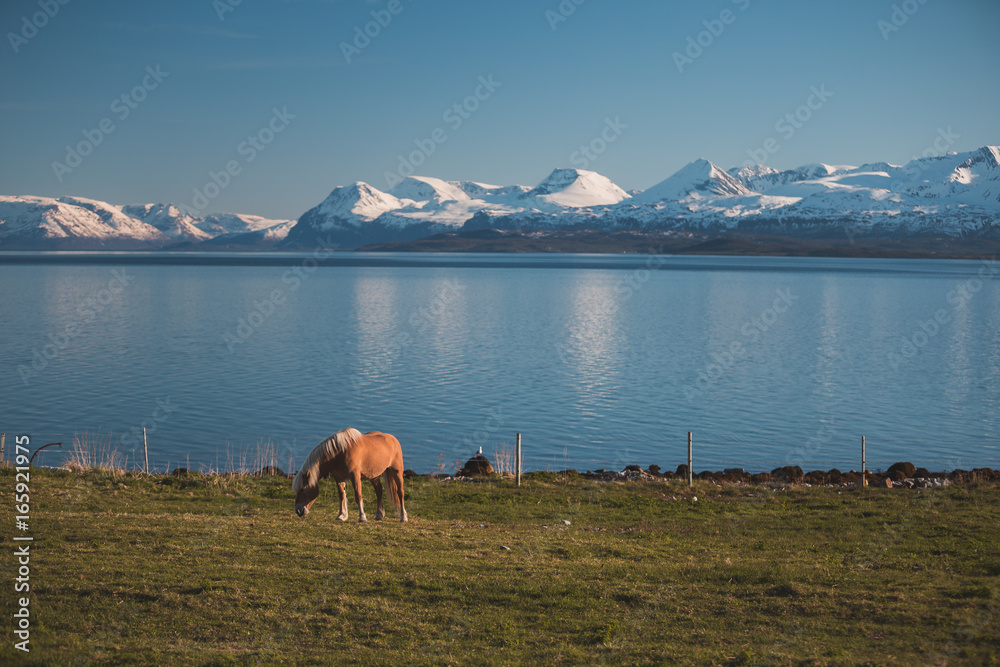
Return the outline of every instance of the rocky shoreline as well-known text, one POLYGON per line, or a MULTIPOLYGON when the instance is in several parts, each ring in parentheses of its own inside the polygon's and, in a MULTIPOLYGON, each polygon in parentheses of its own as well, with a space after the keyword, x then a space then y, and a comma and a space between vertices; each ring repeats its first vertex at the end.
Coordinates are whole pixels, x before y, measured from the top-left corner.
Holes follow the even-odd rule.
MULTIPOLYGON (((1000 471, 989 468, 961 469, 934 472, 909 462, 897 462, 883 472, 866 471, 864 475, 855 470, 844 472, 837 469, 804 471, 798 466, 785 466, 776 468, 769 472, 749 473, 741 468, 728 468, 721 471, 702 471, 693 473, 693 479, 719 484, 820 486, 850 488, 864 485, 885 488, 928 488, 980 482, 1000 482, 1000 471)), ((600 469, 582 472, 570 469, 548 474, 566 478, 575 477, 600 481, 657 481, 686 480, 688 476, 687 464, 680 464, 674 472, 662 471, 658 465, 651 465, 645 470, 637 465, 629 465, 620 471, 600 469)), ((404 477, 419 476, 445 480, 484 481, 496 472, 486 457, 479 455, 469 460, 456 474, 433 473, 420 475, 411 470, 405 471, 404 477)))
MULTIPOLYGON (((720 485, 800 486, 805 487, 820 486, 846 488, 865 486, 888 488, 928 488, 985 482, 1000 482, 1000 471, 986 467, 933 472, 908 462, 901 462, 891 465, 888 470, 875 472, 868 470, 863 477, 856 469, 844 472, 837 469, 804 471, 798 466, 787 466, 776 468, 769 472, 749 473, 741 468, 727 468, 721 471, 706 470, 694 473, 693 479, 720 485)), ((651 465, 644 469, 637 465, 629 465, 620 471, 602 469, 580 472, 574 469, 523 472, 522 477, 529 479, 540 477, 569 479, 576 478, 608 482, 642 481, 663 482, 687 480, 687 465, 682 463, 673 472, 661 470, 658 465, 651 465)), ((418 473, 411 469, 404 470, 404 478, 420 477, 445 481, 486 482, 499 477, 514 478, 511 472, 497 473, 485 456, 479 455, 469 460, 462 469, 453 474, 440 472, 418 473)), ((278 476, 290 479, 295 476, 271 465, 253 473, 244 473, 255 477, 278 476)), ((182 477, 193 472, 185 468, 176 468, 169 474, 182 477)))

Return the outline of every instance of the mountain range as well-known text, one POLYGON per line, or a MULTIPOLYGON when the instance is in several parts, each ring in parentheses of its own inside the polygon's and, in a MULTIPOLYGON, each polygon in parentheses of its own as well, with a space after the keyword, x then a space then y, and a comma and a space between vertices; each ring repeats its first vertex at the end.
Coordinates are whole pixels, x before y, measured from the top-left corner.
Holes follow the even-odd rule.
POLYGON ((170 204, 115 205, 100 201, 78 197, 0 196, 0 249, 156 249, 188 244, 258 246, 274 245, 283 240, 296 221, 292 220, 275 220, 253 215, 233 214, 212 214, 201 217, 191 216, 177 206, 170 204))
POLYGON ((265 247, 305 248, 334 245, 348 249, 372 243, 410 241, 447 231, 490 229, 684 230, 704 233, 735 231, 803 238, 840 237, 890 239, 917 237, 1000 238, 1000 146, 986 146, 972 151, 917 158, 900 166, 882 162, 857 166, 810 164, 783 172, 764 165, 750 165, 726 170, 705 159, 697 159, 646 191, 627 192, 600 173, 577 169, 556 169, 534 188, 521 185, 498 186, 472 181, 446 181, 431 177, 409 176, 385 192, 361 181, 335 188, 322 202, 305 212, 297 221, 268 219, 250 215, 218 214, 196 217, 171 204, 118 205, 77 197, 0 196, 0 248, 78 248, 265 247))

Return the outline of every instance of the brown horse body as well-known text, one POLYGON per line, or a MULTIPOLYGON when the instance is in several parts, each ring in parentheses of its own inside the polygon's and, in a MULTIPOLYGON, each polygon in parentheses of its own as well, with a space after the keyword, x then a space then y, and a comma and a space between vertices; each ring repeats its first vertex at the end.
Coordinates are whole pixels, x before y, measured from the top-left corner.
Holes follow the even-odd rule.
POLYGON ((361 484, 364 479, 371 480, 377 496, 376 520, 384 519, 383 489, 380 477, 384 477, 389 493, 389 501, 400 514, 400 520, 405 523, 408 519, 404 503, 403 478, 403 462, 400 444, 394 436, 376 431, 363 434, 351 427, 340 431, 321 443, 310 453, 293 482, 293 491, 296 495, 295 510, 299 516, 305 516, 318 495, 318 481, 331 476, 337 484, 340 501, 340 512, 336 519, 346 521, 348 517, 347 499, 345 485, 349 479, 353 484, 361 523, 367 521, 363 505, 361 484))

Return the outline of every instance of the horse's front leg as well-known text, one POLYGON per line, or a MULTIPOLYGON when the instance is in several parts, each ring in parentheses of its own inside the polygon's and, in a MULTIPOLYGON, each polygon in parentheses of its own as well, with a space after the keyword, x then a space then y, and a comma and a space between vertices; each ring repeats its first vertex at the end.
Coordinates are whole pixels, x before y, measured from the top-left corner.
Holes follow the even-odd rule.
POLYGON ((377 501, 377 509, 375 517, 376 520, 382 520, 385 516, 385 510, 383 500, 383 489, 380 478, 376 477, 371 480, 371 481, 376 493, 377 501))
POLYGON ((362 492, 362 479, 359 472, 354 472, 352 482, 355 493, 355 498, 358 506, 359 516, 359 522, 367 522, 367 518, 364 511, 362 492))
POLYGON ((337 482, 337 486, 340 503, 340 512, 336 518, 337 520, 344 521, 348 521, 348 510, 346 488, 346 482, 337 482))

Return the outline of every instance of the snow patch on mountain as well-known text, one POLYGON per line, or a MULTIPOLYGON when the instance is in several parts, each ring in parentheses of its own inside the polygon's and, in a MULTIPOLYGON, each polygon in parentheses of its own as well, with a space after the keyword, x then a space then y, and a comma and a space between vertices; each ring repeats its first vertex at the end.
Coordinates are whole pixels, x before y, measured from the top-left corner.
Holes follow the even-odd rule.
POLYGON ((492 185, 471 181, 462 181, 455 184, 459 187, 471 197, 489 202, 501 202, 508 199, 515 199, 528 192, 531 188, 521 185, 502 186, 492 185))
POLYGON ((727 171, 731 176, 740 182, 748 189, 752 191, 761 191, 773 183, 769 180, 780 171, 769 166, 758 164, 744 166, 739 168, 732 168, 727 171))
POLYGON ((463 201, 471 198, 457 183, 452 183, 436 178, 415 176, 411 176, 404 179, 388 192, 399 200, 410 200, 414 202, 430 202, 463 201))

